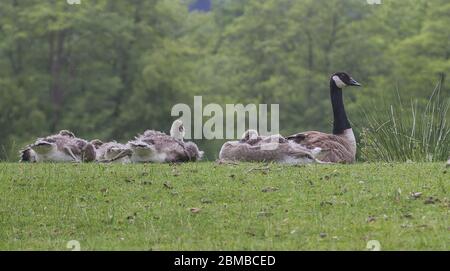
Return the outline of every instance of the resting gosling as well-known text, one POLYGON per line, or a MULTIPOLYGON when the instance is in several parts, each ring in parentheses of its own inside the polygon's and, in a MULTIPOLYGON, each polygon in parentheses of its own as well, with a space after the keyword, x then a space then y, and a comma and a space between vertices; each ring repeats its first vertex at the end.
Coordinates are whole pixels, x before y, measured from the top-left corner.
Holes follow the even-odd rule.
POLYGON ((113 141, 105 143, 98 139, 96 139, 91 141, 91 144, 93 144, 96 150, 96 162, 114 162, 127 163, 131 163, 130 157, 132 153, 131 149, 129 149, 126 145, 113 141))
POLYGON ((151 130, 146 130, 143 135, 139 135, 132 141, 128 142, 127 146, 131 149, 132 153, 130 158, 132 162, 152 162, 157 163, 180 162, 197 161, 202 159, 203 152, 199 150, 196 144, 192 142, 184 142, 184 138, 185 132, 183 124, 180 120, 175 120, 172 125, 170 131, 170 136, 162 132, 151 130))
POLYGON ((262 137, 258 135, 257 131, 253 130, 247 130, 240 141, 231 141, 227 142, 223 145, 219 154, 219 159, 229 161, 263 162, 275 162, 289 164, 323 163, 315 157, 320 153, 320 149, 310 150, 294 142, 290 142, 279 135, 275 135, 266 137, 262 137))
POLYGON ((71 132, 66 130, 62 130, 57 134, 45 137, 46 138, 38 138, 35 143, 28 146, 23 150, 21 152, 21 162, 88 162, 96 160, 96 154, 94 146, 85 140, 78 138, 71 132))

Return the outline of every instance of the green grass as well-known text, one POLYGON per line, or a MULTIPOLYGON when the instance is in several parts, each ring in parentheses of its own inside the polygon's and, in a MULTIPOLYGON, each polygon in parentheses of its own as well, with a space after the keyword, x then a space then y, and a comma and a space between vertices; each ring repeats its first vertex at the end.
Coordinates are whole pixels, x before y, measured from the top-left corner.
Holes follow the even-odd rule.
POLYGON ((79 240, 82 250, 365 250, 368 240, 379 240, 383 250, 450 250, 449 206, 450 174, 441 163, 322 165, 293 167, 269 164, 267 169, 261 164, 222 165, 206 163, 173 165, 35 164, 0 164, 0 250, 66 250, 68 240, 79 240), (423 192, 421 198, 411 199, 410 192, 423 192), (189 208, 200 208, 201 212, 193 213, 189 208))
POLYGON ((450 110, 450 99, 441 97, 441 84, 438 84, 429 98, 426 106, 418 106, 417 100, 413 101, 409 104, 403 103, 398 92, 398 98, 390 104, 386 110, 374 109, 364 113, 365 117, 365 122, 358 125, 363 128, 360 135, 361 139, 360 147, 361 158, 365 161, 402 162, 410 161, 419 162, 427 162, 446 161, 450 154, 450 110))

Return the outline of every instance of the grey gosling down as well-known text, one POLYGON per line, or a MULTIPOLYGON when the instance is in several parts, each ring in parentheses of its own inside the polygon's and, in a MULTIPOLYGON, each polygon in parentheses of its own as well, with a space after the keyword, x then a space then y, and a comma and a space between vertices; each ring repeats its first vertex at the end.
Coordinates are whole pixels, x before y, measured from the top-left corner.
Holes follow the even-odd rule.
POLYGON ((203 155, 203 152, 199 150, 196 144, 192 142, 184 142, 184 138, 185 132, 183 124, 180 120, 175 120, 172 125, 170 131, 170 135, 158 131, 150 130, 145 131, 142 135, 138 135, 133 141, 128 142, 127 146, 131 149, 132 153, 130 158, 132 162, 136 163, 143 162, 163 163, 174 162, 180 162, 197 161, 201 159, 203 155))
POLYGON ((46 138, 38 138, 35 143, 28 146, 23 150, 22 149, 20 162, 86 162, 95 161, 96 157, 95 149, 93 145, 85 140, 78 138, 71 132, 66 130, 62 130, 57 134, 45 137, 46 138))
POLYGON ((275 162, 289 164, 323 163, 316 157, 321 153, 321 149, 310 150, 294 142, 289 141, 280 135, 276 135, 264 137, 258 135, 257 131, 253 130, 248 130, 242 137, 240 141, 231 141, 227 142, 223 145, 219 154, 219 160, 232 161, 261 162, 275 162))
POLYGON ((96 139, 91 141, 91 144, 93 144, 96 150, 96 162, 112 162, 127 163, 131 163, 130 157, 132 153, 131 149, 127 146, 123 144, 113 141, 104 143, 100 140, 96 139))

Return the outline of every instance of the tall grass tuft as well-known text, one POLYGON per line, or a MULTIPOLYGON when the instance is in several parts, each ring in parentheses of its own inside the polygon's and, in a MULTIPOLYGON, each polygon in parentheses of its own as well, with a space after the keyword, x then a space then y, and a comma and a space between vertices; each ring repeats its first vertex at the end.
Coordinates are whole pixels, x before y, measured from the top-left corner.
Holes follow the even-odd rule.
POLYGON ((5 147, 5 145, 0 145, 0 162, 17 162, 19 159, 19 147, 13 139, 9 145, 8 143, 9 147, 5 147))
POLYGON ((365 112, 366 123, 362 129, 360 146, 361 154, 361 158, 366 161, 403 162, 409 161, 418 162, 446 161, 450 154, 450 121, 448 115, 450 103, 448 99, 441 99, 440 95, 441 85, 439 84, 433 91, 427 102, 426 106, 419 107, 417 100, 411 102, 408 106, 404 106, 399 95, 397 100, 387 108, 384 113, 374 111, 370 113, 365 112))

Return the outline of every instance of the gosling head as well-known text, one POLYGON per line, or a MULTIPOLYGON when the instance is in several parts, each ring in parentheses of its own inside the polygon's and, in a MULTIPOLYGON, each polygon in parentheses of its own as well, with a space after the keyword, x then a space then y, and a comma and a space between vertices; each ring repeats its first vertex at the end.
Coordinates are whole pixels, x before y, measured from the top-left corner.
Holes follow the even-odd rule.
POLYGON ((359 83, 351 77, 348 73, 344 72, 336 72, 338 73, 334 73, 331 77, 331 82, 333 82, 338 88, 342 89, 348 86, 361 86, 361 84, 359 83))
POLYGON ((95 140, 91 140, 90 143, 91 144, 97 149, 103 145, 104 144, 101 140, 97 139, 93 139, 95 140))
POLYGON ((185 134, 185 129, 183 124, 181 120, 179 119, 178 119, 173 122, 173 123, 170 130, 170 134, 172 137, 181 141, 183 141, 185 134))
POLYGON ((75 138, 75 137, 74 133, 68 130, 61 130, 59 133, 59 135, 64 136, 66 136, 71 138, 75 138))
POLYGON ((245 132, 242 136, 241 140, 246 141, 250 140, 251 139, 257 139, 259 135, 257 130, 250 129, 246 131, 245 132))

